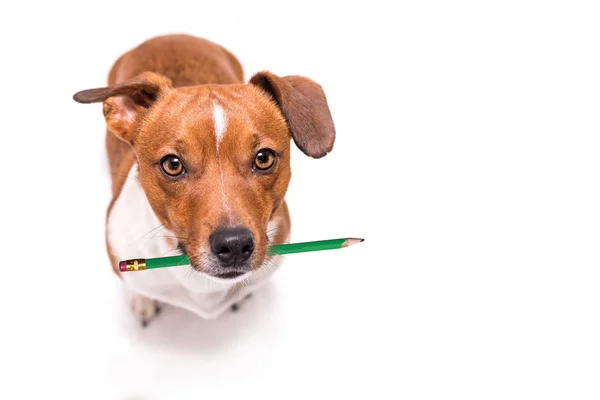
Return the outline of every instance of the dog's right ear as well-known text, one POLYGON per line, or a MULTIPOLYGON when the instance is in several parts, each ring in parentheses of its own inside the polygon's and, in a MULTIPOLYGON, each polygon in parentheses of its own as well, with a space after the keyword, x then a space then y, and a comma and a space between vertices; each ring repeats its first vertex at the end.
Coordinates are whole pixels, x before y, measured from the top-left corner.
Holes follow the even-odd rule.
POLYGON ((171 88, 171 81, 162 75, 151 72, 145 72, 129 80, 109 87, 92 89, 81 91, 74 95, 73 99, 80 103, 88 103, 103 102, 103 111, 108 129, 124 141, 132 142, 135 124, 144 112, 152 106, 161 93, 171 88))

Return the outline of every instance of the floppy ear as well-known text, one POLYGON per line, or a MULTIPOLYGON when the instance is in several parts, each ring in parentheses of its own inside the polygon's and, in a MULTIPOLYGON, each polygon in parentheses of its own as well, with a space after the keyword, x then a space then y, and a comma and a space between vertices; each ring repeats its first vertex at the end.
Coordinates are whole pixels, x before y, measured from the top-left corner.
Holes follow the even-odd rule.
POLYGON ((139 118, 156 100, 161 92, 171 88, 171 81, 162 75, 151 72, 145 72, 129 80, 109 87, 92 89, 81 91, 74 95, 73 99, 80 103, 88 103, 103 102, 103 111, 108 129, 124 141, 132 142, 135 123, 139 118))
POLYGON ((321 158, 333 149, 335 138, 335 127, 331 116, 326 97, 320 85, 310 79, 299 76, 292 76, 280 77, 268 72, 259 72, 251 78, 250 83, 259 87, 269 94, 278 105, 287 122, 295 143, 306 155, 315 158, 321 158))

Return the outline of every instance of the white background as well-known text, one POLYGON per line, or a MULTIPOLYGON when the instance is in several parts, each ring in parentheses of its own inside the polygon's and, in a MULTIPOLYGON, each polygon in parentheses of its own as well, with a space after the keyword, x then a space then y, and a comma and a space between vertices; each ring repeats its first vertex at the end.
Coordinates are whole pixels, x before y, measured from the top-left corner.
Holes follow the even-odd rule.
POLYGON ((563 1, 435 2, 244 2, 168 0, 161 3, 113 1, 77 2, 4 2, 0 9, 0 88, 2 172, 0 206, 2 263, 0 332, 1 398, 148 399, 236 399, 343 398, 353 394, 372 399, 598 399, 600 395, 600 349, 598 244, 600 239, 599 141, 600 115, 600 14, 595 2, 563 1), (309 76, 324 85, 338 133, 334 151, 322 160, 311 160, 294 150, 292 182, 287 196, 292 213, 294 241, 351 236, 367 238, 361 245, 338 251, 289 256, 276 277, 237 312, 215 321, 202 321, 188 313, 168 307, 145 331, 130 317, 119 283, 111 273, 104 247, 104 218, 109 199, 109 182, 104 157, 104 124, 100 105, 81 105, 70 100, 75 91, 104 85, 109 68, 119 55, 153 36, 168 33, 191 33, 218 42, 232 51, 245 67, 246 77, 259 70, 309 76))

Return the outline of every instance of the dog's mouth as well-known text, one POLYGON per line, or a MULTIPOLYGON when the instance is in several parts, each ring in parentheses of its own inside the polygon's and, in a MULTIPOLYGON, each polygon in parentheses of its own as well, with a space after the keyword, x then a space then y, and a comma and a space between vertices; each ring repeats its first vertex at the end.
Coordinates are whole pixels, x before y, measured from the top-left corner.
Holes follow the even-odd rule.
POLYGON ((228 272, 212 274, 211 275, 217 278, 226 279, 232 279, 236 278, 245 274, 247 272, 231 271, 229 272, 228 272))

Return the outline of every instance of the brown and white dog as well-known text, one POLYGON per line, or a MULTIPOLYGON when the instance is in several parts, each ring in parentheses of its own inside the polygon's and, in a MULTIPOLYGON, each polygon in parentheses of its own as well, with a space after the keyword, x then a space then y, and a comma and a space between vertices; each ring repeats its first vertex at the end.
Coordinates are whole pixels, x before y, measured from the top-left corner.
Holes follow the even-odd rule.
POLYGON ((257 73, 245 85, 242 66, 231 53, 215 43, 188 35, 168 35, 154 38, 120 56, 109 73, 108 87, 81 91, 73 96, 76 101, 82 103, 102 102, 107 127, 106 146, 112 181, 112 200, 107 210, 106 243, 113 268, 130 291, 132 312, 145 324, 158 312, 160 303, 172 304, 189 310, 205 318, 214 318, 248 295, 265 281, 281 262, 266 255, 267 245, 285 243, 289 239, 290 223, 285 197, 290 179, 290 138, 308 156, 319 159, 331 151, 335 138, 335 129, 325 95, 320 85, 305 77, 295 76, 280 77, 268 72, 257 73), (120 274, 118 264, 120 260, 182 254, 188 255, 192 265, 120 274))

